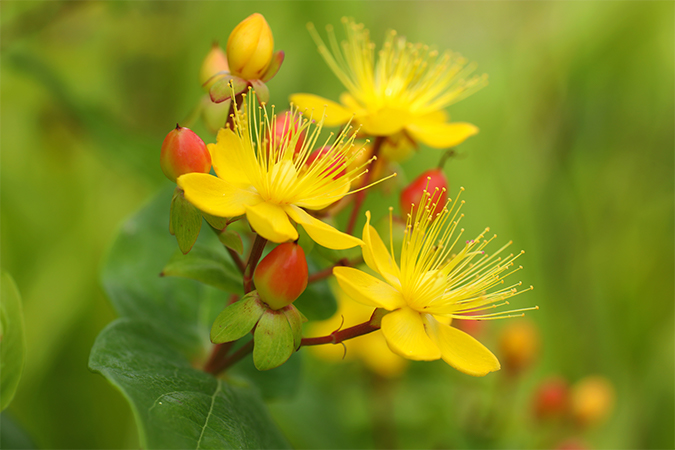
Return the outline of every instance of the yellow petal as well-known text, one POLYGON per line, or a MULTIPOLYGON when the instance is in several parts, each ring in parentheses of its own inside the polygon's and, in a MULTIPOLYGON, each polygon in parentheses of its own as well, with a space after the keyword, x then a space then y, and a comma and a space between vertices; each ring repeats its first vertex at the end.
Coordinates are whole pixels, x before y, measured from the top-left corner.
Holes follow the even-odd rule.
POLYGON ((293 205, 287 205, 284 209, 289 216, 296 222, 301 225, 312 239, 317 243, 322 246, 330 249, 339 250, 351 248, 361 245, 362 240, 339 231, 331 226, 313 217, 297 206, 293 205))
POLYGON ((353 114, 338 103, 332 101, 316 95, 300 93, 291 95, 290 100, 306 117, 312 116, 318 123, 325 114, 324 125, 330 127, 344 124, 350 120, 353 114))
POLYGON ((348 267, 334 267, 333 273, 343 291, 351 298, 356 301, 365 305, 377 308, 383 308, 391 311, 406 305, 405 301, 400 292, 388 284, 366 273, 354 268, 348 267))
POLYGON ((281 207, 277 205, 265 202, 261 202, 256 205, 246 207, 246 212, 247 218, 252 228, 261 236, 273 242, 279 243, 286 242, 290 240, 295 240, 299 237, 297 231, 290 221, 287 215, 281 207))
POLYGON ((362 124, 362 131, 373 136, 389 136, 401 131, 410 120, 410 114, 406 111, 394 108, 385 107, 375 111, 371 111, 363 115, 357 116, 357 120, 362 124))
POLYGON ((400 272, 396 263, 392 258, 375 228, 370 225, 371 216, 369 211, 366 212, 367 221, 363 229, 363 237, 364 245, 362 248, 362 254, 367 265, 372 269, 384 277, 387 282, 395 286, 400 286, 400 272))
POLYGON ((470 335, 456 328, 441 323, 431 316, 427 315, 427 330, 431 338, 441 351, 441 356, 444 361, 456 369, 469 375, 476 376, 483 376, 493 371, 499 370, 501 367, 497 358, 493 355, 491 351, 470 335))
POLYGON ((250 159, 254 156, 251 152, 245 152, 240 139, 236 135, 233 131, 229 129, 221 128, 218 133, 217 140, 217 144, 209 144, 208 147, 212 157, 212 165, 218 177, 237 187, 245 188, 251 185, 250 181, 247 174, 251 164, 255 162, 250 159))
POLYGON ((345 196, 349 192, 350 186, 349 180, 345 177, 338 181, 336 180, 331 186, 321 187, 312 191, 303 194, 304 198, 294 202, 295 205, 312 210, 319 210, 331 205, 345 196), (332 188, 332 190, 327 190, 332 188))
POLYGON ((384 316, 381 324, 381 328, 389 346, 392 351, 408 359, 429 361, 441 358, 441 352, 427 334, 423 321, 419 313, 408 307, 404 307, 384 316))
POLYGON ((200 210, 212 215, 219 217, 232 217, 244 214, 246 205, 254 205, 262 201, 259 195, 255 192, 236 187, 219 178, 208 174, 198 173, 190 173, 180 176, 177 180, 177 185, 185 191, 185 198, 200 210))
POLYGON ((449 148, 460 144, 469 137, 478 133, 478 128, 470 123, 460 122, 443 123, 431 121, 424 121, 419 118, 405 128, 414 139, 427 145, 434 148, 449 148))

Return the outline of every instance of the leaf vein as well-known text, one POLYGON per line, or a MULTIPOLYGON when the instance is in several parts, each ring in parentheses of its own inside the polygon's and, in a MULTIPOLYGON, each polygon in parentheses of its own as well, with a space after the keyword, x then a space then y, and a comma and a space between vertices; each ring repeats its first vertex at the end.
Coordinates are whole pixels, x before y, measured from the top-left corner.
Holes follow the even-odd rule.
POLYGON ((204 425, 202 429, 197 443, 196 450, 200 449, 201 442, 208 424, 210 418, 212 414, 215 402, 217 395, 221 390, 221 380, 218 379, 216 388, 213 394, 211 399, 211 403, 209 411, 206 417, 204 425))

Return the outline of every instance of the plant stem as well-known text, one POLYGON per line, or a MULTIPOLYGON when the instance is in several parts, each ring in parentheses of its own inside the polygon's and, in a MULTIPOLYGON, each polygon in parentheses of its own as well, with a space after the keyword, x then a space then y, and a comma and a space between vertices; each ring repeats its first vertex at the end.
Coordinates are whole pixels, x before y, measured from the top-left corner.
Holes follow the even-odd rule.
POLYGON ((215 375, 220 371, 219 368, 225 360, 226 362, 226 356, 234 343, 235 342, 226 342, 228 343, 217 344, 214 346, 210 356, 203 368, 205 372, 215 375))
MULTIPOLYGON (((357 221, 362 204, 365 200, 368 189, 364 189, 356 193, 356 196, 353 209, 350 216, 348 224, 346 229, 346 233, 351 235, 353 231, 357 221)), ((374 140, 372 157, 378 158, 377 157, 386 138, 383 136, 377 136, 374 140)), ((373 169, 366 172, 363 186, 367 186, 371 180, 373 169)), ((376 159, 373 164, 379 164, 376 159)))
POLYGON ((349 339, 361 336, 378 330, 381 327, 372 325, 370 319, 369 321, 341 330, 337 330, 329 335, 315 338, 303 338, 301 342, 301 346, 306 346, 330 344, 337 344, 349 339))
POLYGON ((221 359, 212 366, 210 371, 205 369, 207 372, 212 374, 216 376, 230 367, 242 359, 247 355, 252 352, 254 346, 254 342, 252 339, 240 348, 227 358, 221 359))
POLYGON ((226 246, 225 245, 226 250, 227 250, 236 266, 242 274, 245 272, 246 267, 244 263, 237 252, 233 250, 226 246))
POLYGON ((255 287, 253 283, 253 274, 265 247, 267 240, 256 233, 256 237, 252 247, 244 273, 243 280, 244 292, 247 293, 251 292, 255 287))
POLYGON ((333 274, 333 268, 342 266, 351 267, 356 265, 363 261, 361 258, 354 261, 350 261, 346 258, 342 258, 333 265, 309 275, 308 279, 308 283, 312 283, 326 278, 333 274))
POLYGON ((446 150, 441 157, 439 161, 439 163, 437 167, 442 170, 443 169, 445 164, 448 159, 455 156, 456 154, 455 148, 454 147, 446 150))

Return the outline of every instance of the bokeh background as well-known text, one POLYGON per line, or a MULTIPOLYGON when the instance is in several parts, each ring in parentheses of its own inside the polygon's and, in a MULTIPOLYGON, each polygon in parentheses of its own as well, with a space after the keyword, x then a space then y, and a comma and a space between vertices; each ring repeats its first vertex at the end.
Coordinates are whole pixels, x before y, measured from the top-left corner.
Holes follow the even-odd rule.
MULTIPOLYGON (((28 358, 17 395, 2 421, 21 427, 39 448, 138 448, 132 413, 120 394, 99 375, 87 371, 88 352, 97 334, 115 316, 98 283, 101 261, 121 222, 167 183, 158 165, 159 149, 164 135, 188 114, 202 94, 198 81, 200 63, 215 39, 225 44, 231 28, 253 11, 264 14, 274 32, 275 48, 286 50, 286 62, 270 86, 273 103, 285 108, 291 92, 310 92, 336 99, 342 88, 318 54, 304 24, 337 24, 344 14, 365 23, 377 43, 390 27, 414 41, 460 52, 491 77, 488 87, 448 109, 454 119, 478 124, 482 132, 458 147, 460 155, 445 166, 452 191, 466 187, 465 229, 478 231, 486 226, 524 250, 522 280, 536 289, 518 298, 518 305, 538 305, 540 310, 528 315, 539 350, 531 363, 515 376, 503 371, 478 380, 456 372, 442 363, 411 364, 406 373, 385 379, 354 362, 332 363, 306 358, 303 386, 295 395, 270 406, 292 442, 299 447, 555 447, 569 441, 588 448, 674 448, 674 436, 674 110, 675 3, 669 2, 442 2, 438 1, 356 2, 87 2, 1 1, 0 8, 1 263, 13 275, 24 299, 28 358), (531 408, 537 387, 546 379, 556 375, 573 384, 589 375, 601 375, 613 388, 616 397, 604 420, 585 429, 567 421, 539 421, 531 408)), ((424 148, 403 166, 408 181, 438 161, 439 152, 424 148)), ((488 323, 480 339, 498 353, 506 321, 488 323)), ((199 123, 193 127, 207 142, 214 139, 199 123)))

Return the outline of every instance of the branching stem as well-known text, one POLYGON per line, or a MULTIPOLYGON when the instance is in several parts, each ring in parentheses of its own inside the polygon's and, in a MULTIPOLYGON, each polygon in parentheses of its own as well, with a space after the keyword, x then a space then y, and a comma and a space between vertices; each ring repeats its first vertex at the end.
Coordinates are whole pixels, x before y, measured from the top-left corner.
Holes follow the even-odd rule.
MULTIPOLYGON (((363 203, 369 190, 370 189, 365 189, 358 192, 355 195, 354 207, 351 213, 346 230, 347 234, 351 235, 355 226, 363 203)), ((383 136, 377 136, 373 144, 373 150, 372 157, 377 158, 380 152, 382 146, 386 138, 383 136)), ((364 184, 362 185, 367 186, 371 181, 373 171, 374 173, 374 168, 370 168, 365 175, 364 184)), ((376 160, 375 160, 373 165, 382 163, 376 160)))

